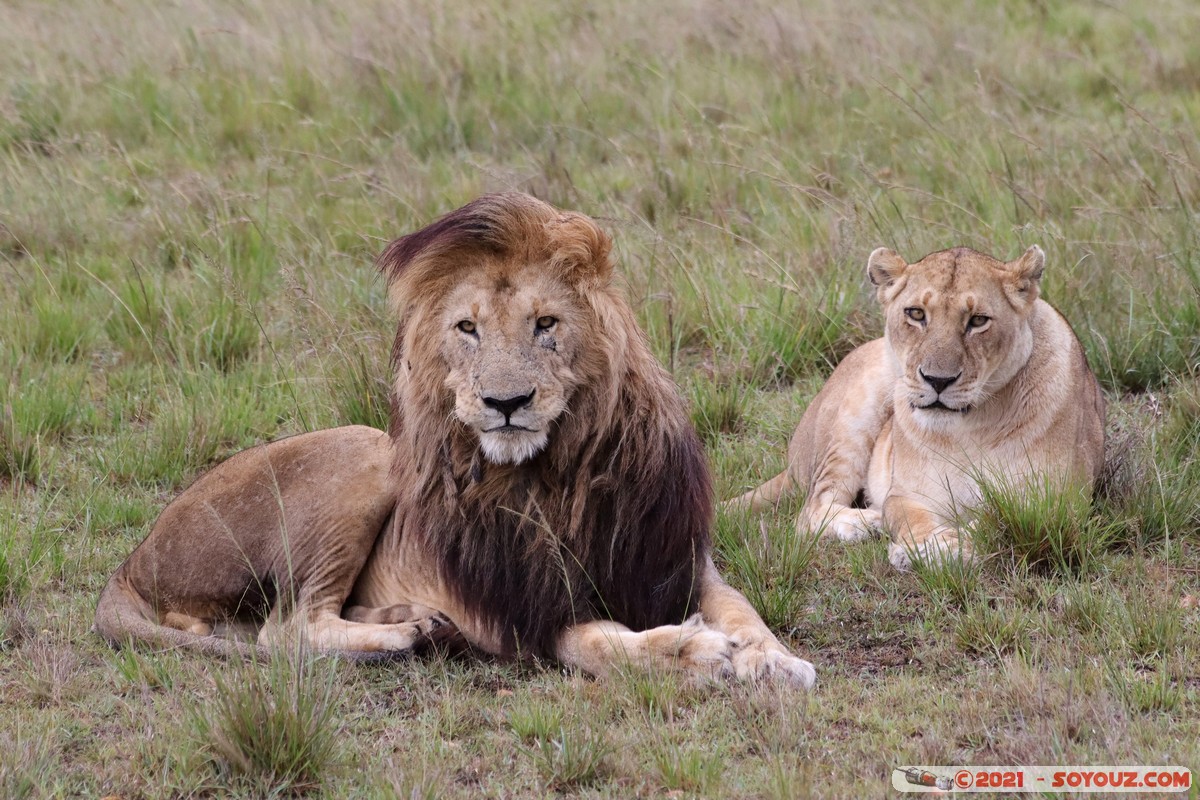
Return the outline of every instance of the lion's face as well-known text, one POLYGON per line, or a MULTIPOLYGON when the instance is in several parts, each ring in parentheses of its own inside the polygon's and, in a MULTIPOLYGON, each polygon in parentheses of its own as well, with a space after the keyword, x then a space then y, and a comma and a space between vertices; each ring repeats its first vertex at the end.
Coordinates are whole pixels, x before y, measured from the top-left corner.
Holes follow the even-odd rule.
POLYGON ((478 435, 484 458, 495 464, 519 464, 535 456, 547 445, 553 424, 563 414, 578 383, 572 365, 580 345, 587 312, 562 282, 530 268, 517 273, 479 274, 451 291, 440 318, 443 357, 448 368, 445 385, 454 395, 454 416, 478 435))
POLYGON ((881 248, 872 254, 868 264, 869 277, 878 287, 886 318, 886 338, 898 368, 897 400, 908 402, 917 423, 933 429, 949 426, 1003 388, 1027 362, 1034 348, 1029 319, 1034 304, 1045 255, 1035 246, 1014 262, 1005 263, 965 248, 934 253, 909 266, 894 252, 881 248))
MULTIPOLYGON (((569 404, 580 404, 580 389, 606 385, 625 346, 623 327, 610 319, 623 304, 612 291, 609 238, 589 217, 562 211, 525 194, 505 193, 483 196, 422 229, 392 242, 379 258, 380 267, 389 277, 389 296, 401 320, 392 356, 397 368, 392 425, 393 434, 413 437, 406 445, 417 454, 440 454, 439 442, 462 441, 463 430, 478 441, 481 457, 494 464, 523 464, 542 452, 568 428, 569 404)), ((421 461, 432 470, 436 458, 421 461)))

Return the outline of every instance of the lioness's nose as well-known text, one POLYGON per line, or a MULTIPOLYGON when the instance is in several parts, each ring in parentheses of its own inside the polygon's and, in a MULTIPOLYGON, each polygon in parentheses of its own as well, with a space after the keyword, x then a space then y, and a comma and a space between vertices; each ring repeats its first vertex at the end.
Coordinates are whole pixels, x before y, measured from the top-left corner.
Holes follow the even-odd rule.
POLYGON ((949 377, 938 377, 927 375, 921 371, 920 374, 923 380, 929 384, 938 394, 942 393, 945 389, 956 381, 962 374, 949 377))
POLYGON ((481 399, 485 405, 498 411, 504 415, 506 419, 518 410, 527 406, 532 402, 536 390, 532 390, 527 394, 503 398, 486 396, 481 399))

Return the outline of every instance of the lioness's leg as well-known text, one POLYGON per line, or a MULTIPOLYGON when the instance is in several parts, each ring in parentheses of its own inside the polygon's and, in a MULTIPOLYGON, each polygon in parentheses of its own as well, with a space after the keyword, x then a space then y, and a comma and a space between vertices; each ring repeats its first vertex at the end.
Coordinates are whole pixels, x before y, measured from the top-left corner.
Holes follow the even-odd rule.
MULTIPOLYGON (((797 528, 803 534, 821 535, 845 541, 857 541, 873 535, 882 527, 880 513, 872 509, 859 509, 851 507, 865 481, 867 471, 866 462, 848 467, 846 459, 828 454, 814 480, 797 522, 797 528)), ((800 468, 794 465, 757 488, 724 503, 726 510, 755 512, 776 506, 797 485, 791 471, 800 468)))
POLYGON ((817 677, 812 664, 793 655, 781 645, 746 598, 722 580, 710 558, 700 587, 700 610, 710 627, 728 636, 734 647, 732 662, 738 678, 754 680, 769 679, 782 681, 803 688, 812 688, 817 677))
POLYGON ((738 497, 725 501, 724 507, 729 510, 734 510, 756 512, 778 505, 785 496, 794 490, 794 484, 789 467, 782 472, 755 489, 750 490, 738 497))
POLYGON ((875 409, 853 408, 837 419, 825 450, 815 463, 808 494, 797 523, 800 533, 818 534, 843 541, 858 541, 874 535, 882 528, 882 519, 878 510, 852 507, 860 492, 865 490, 873 451, 888 423, 879 423, 875 409))
POLYGON ((847 502, 838 502, 845 498, 841 491, 833 491, 820 494, 812 501, 806 503, 800 514, 797 524, 797 529, 801 534, 820 535, 825 538, 835 538, 841 541, 849 542, 860 541, 874 536, 882 527, 882 518, 878 511, 866 508, 854 508, 847 502))
POLYGON ((952 557, 970 558, 972 554, 969 539, 956 528, 947 524, 933 511, 914 499, 901 495, 890 495, 883 504, 883 518, 885 527, 891 535, 891 542, 889 546, 889 560, 897 569, 906 570, 911 568, 913 560, 922 560, 952 557))
POLYGON ((572 626, 561 634, 556 647, 556 657, 565 665, 575 667, 595 676, 602 677, 621 667, 632 666, 643 668, 676 669, 689 674, 707 678, 716 678, 732 674, 731 643, 728 637, 707 627, 697 614, 682 625, 667 625, 637 632, 613 621, 595 621, 572 626))

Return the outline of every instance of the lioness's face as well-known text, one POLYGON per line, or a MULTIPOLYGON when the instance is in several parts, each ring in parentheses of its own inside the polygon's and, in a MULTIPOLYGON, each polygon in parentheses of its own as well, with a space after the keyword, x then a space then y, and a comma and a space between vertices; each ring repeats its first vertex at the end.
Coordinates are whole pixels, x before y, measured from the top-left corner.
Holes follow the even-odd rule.
POLYGON ((908 402, 917 423, 939 429, 970 412, 1004 387, 1030 358, 1033 344, 1029 318, 1036 295, 1036 278, 1040 276, 1041 250, 1034 248, 1037 259, 1036 276, 1030 281, 1022 262, 1007 264, 968 249, 937 252, 916 263, 889 270, 894 282, 882 290, 886 320, 886 335, 900 374, 897 397, 908 402))
POLYGON ((440 322, 443 355, 449 368, 445 384, 455 395, 454 417, 477 433, 484 457, 494 464, 520 464, 545 449, 555 421, 563 414, 578 382, 572 368, 589 313, 561 280, 529 268, 514 275, 481 274, 455 288, 447 299, 440 322))

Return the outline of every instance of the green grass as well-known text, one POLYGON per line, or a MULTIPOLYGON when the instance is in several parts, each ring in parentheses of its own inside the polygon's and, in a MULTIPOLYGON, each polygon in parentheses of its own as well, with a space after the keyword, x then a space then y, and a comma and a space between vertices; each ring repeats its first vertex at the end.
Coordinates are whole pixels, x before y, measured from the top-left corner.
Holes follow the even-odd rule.
POLYGON ((809 567, 820 544, 818 539, 807 533, 800 533, 795 526, 795 508, 789 508, 773 513, 754 515, 737 512, 722 515, 718 518, 714 538, 725 578, 752 602, 766 623, 775 629, 786 629, 802 612, 811 583, 809 567))
POLYGON ((43 739, 30 738, 18 744, 6 738, 0 751, 0 789, 6 797, 15 800, 24 800, 37 797, 39 792, 45 785, 45 774, 52 761, 43 739))
POLYGON ((583 796, 880 797, 896 764, 1200 763, 1200 342, 1200 75, 1199 11, 1187 0, 926 3, 596 2, 232 3, 67 2, 0 6, 0 698, 0 796, 255 796, 372 797, 583 796), (288 661, 249 667, 177 653, 113 652, 90 631, 93 604, 107 577, 146 533, 160 507, 204 470, 251 443, 342 423, 386 424, 392 318, 372 260, 385 243, 482 193, 517 188, 597 217, 612 233, 624 285, 652 346, 687 396, 725 498, 781 470, 789 433, 835 363, 881 328, 864 261, 881 244, 912 258, 961 243, 1009 258, 1038 242, 1049 257, 1043 293, 1069 317, 1109 398, 1109 467, 1094 503, 1056 491, 991 490, 979 527, 986 554, 977 566, 933 565, 902 576, 889 567, 884 543, 818 544, 794 535, 795 501, 773 514, 718 517, 717 562, 784 640, 818 666, 813 695, 686 685, 668 675, 630 673, 600 683, 546 669, 440 657, 383 665, 288 661))
POLYGON ((605 733, 590 726, 582 719, 575 719, 568 725, 559 726, 558 730, 535 736, 533 744, 525 749, 525 754, 536 766, 548 790, 558 792, 575 790, 593 785, 602 780, 605 760, 610 750, 605 733))
POLYGON ((202 708, 196 710, 191 724, 195 734, 197 749, 207 753, 219 777, 232 786, 257 796, 305 794, 322 786, 338 754, 337 726, 333 720, 333 701, 337 671, 327 662, 320 662, 301 652, 272 658, 268 663, 235 664, 226 674, 215 674, 215 697, 202 708))
POLYGON ((663 743, 655 754, 655 765, 658 778, 663 788, 670 792, 680 793, 689 796, 714 794, 719 792, 722 769, 722 759, 719 754, 690 749, 682 749, 678 746, 670 743, 663 743))
POLYGON ((972 524, 973 542, 982 553, 992 555, 1015 567, 1033 567, 1062 574, 1085 573, 1094 568, 1121 538, 1124 532, 1120 521, 1102 512, 1094 513, 1091 487, 1053 485, 1043 478, 1017 483, 984 479, 980 479, 981 501, 972 524))

